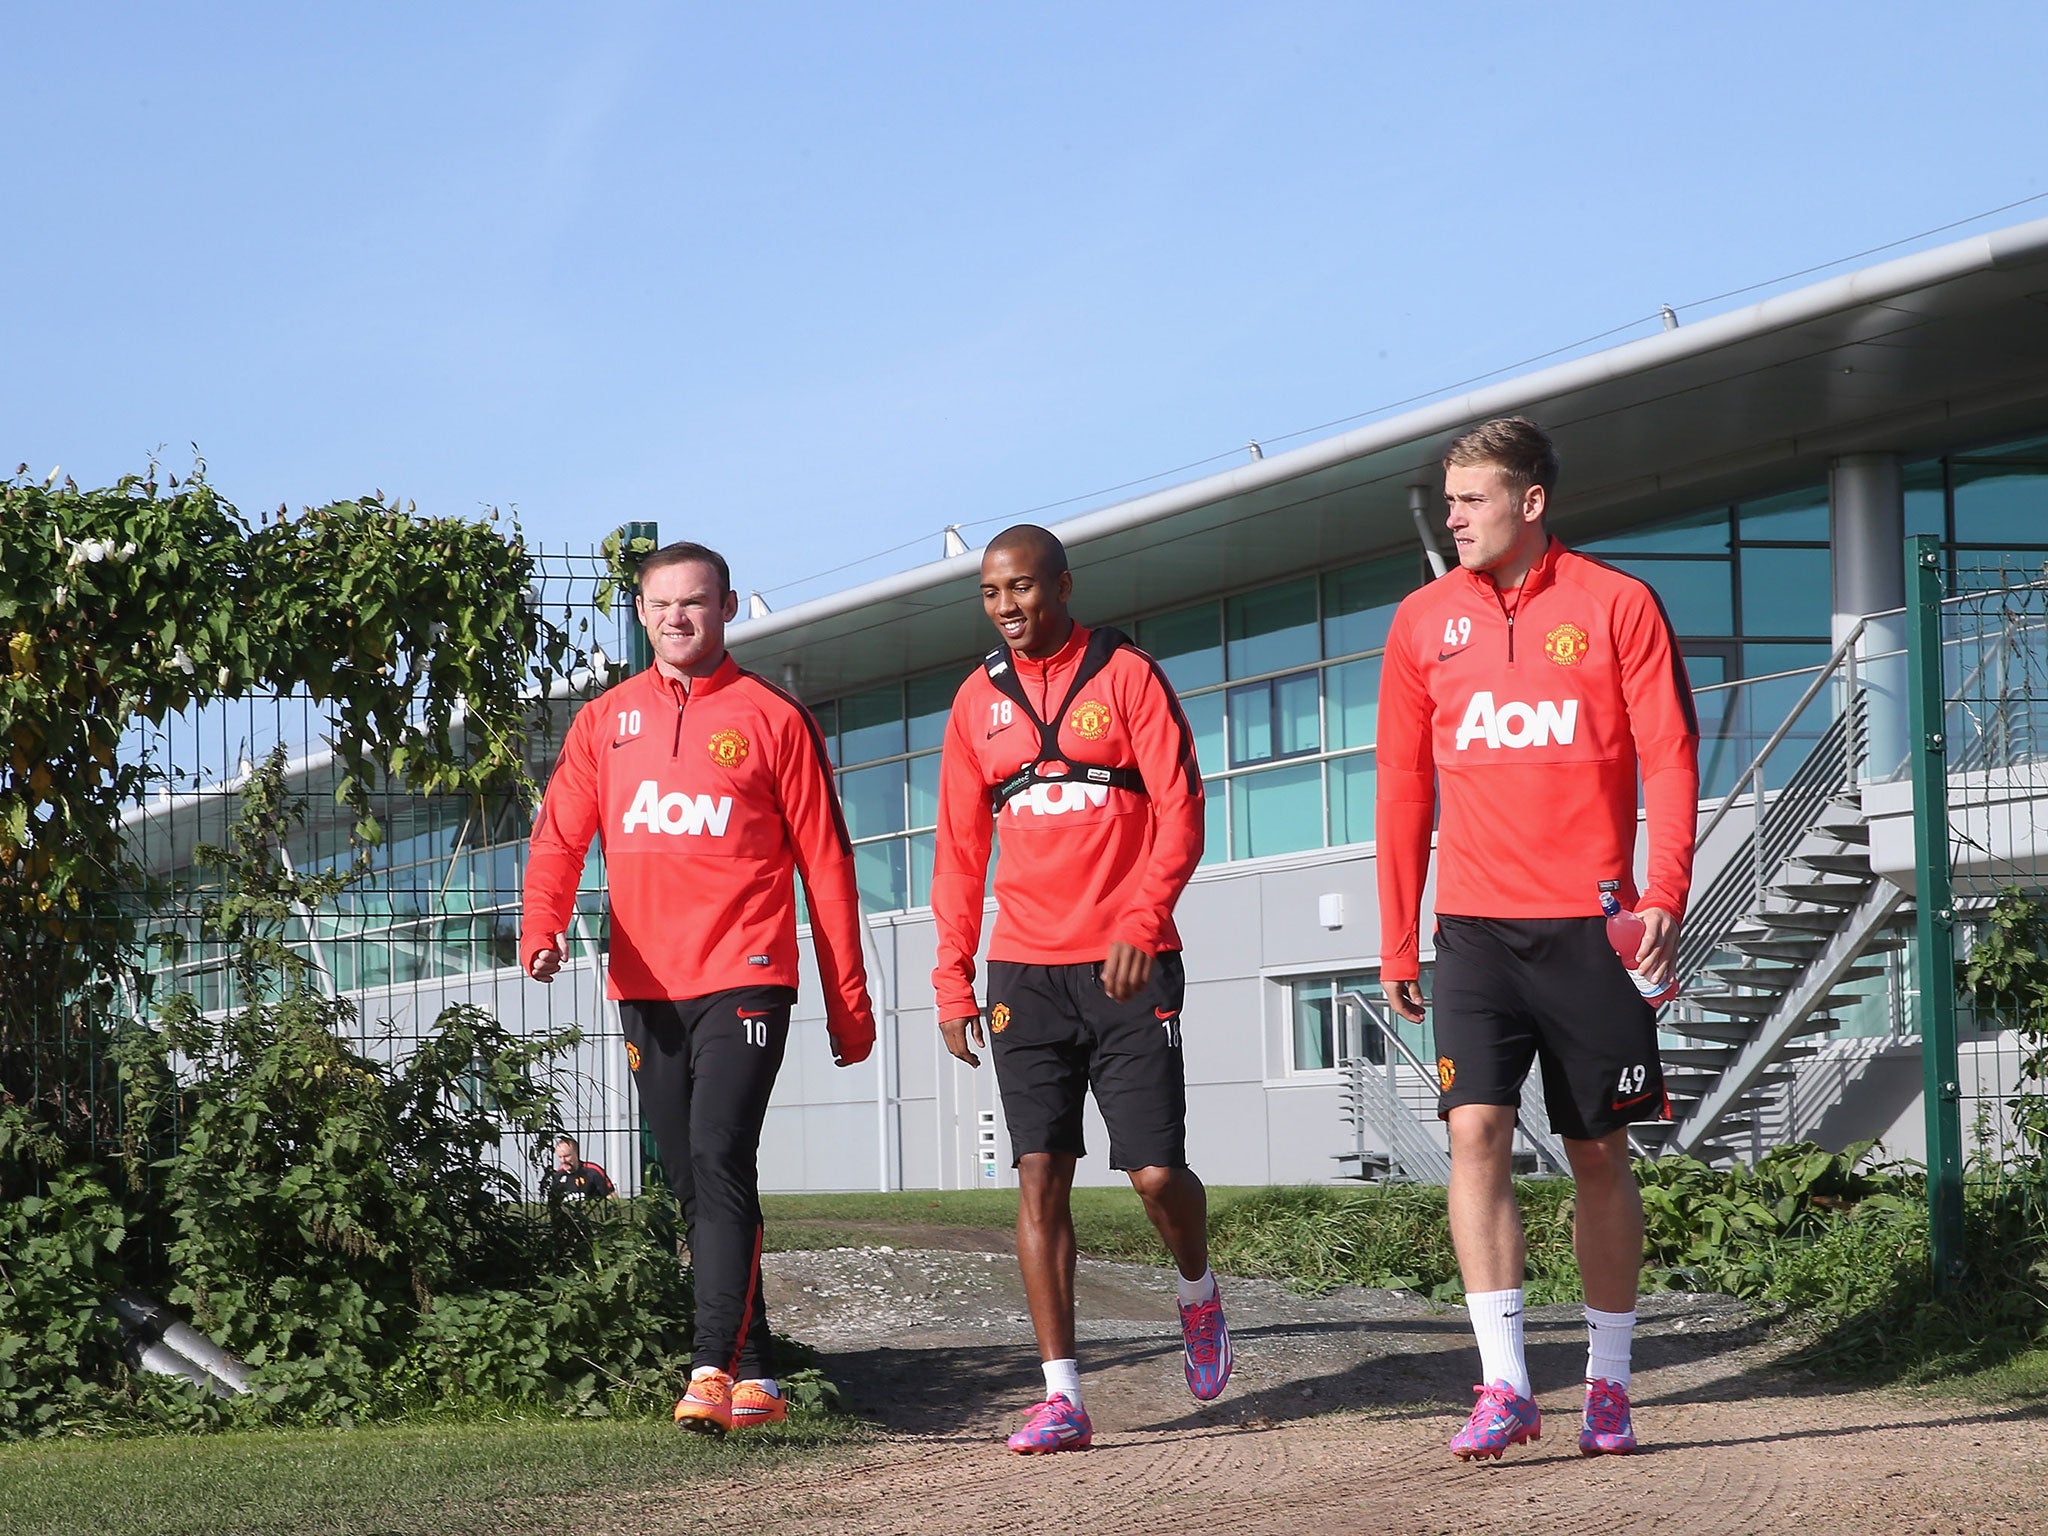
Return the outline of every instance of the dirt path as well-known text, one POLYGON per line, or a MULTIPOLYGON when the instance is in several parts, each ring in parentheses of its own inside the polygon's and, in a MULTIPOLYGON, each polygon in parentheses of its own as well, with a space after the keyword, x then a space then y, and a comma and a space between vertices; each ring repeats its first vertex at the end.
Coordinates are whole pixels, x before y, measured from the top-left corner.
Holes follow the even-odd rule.
POLYGON ((745 1529, 863 1533, 1297 1533, 1657 1532, 1657 1536, 1793 1531, 1821 1536, 2048 1532, 2048 1416, 1899 1393, 1841 1392, 1782 1367, 1783 1346, 1722 1297, 1646 1300, 1637 1349, 1636 1422, 1645 1450, 1633 1458, 1582 1459, 1575 1451, 1584 1338, 1576 1307, 1535 1309, 1529 1317, 1530 1362, 1546 1417, 1543 1438, 1494 1464, 1457 1464, 1444 1447, 1469 1405, 1473 1355, 1461 1312, 1435 1311, 1400 1293, 1356 1291, 1307 1300, 1268 1283, 1225 1280, 1238 1369, 1223 1399, 1197 1406, 1182 1384, 1170 1286, 1159 1270, 1083 1261, 1079 1282, 1084 1386, 1098 1446, 1086 1454, 1017 1458, 1000 1444, 1040 1384, 1014 1261, 1006 1254, 876 1249, 771 1255, 769 1301, 778 1329, 818 1345, 858 1411, 886 1427, 882 1440, 760 1485, 695 1490, 686 1501, 655 1496, 578 1523, 587 1533, 703 1530, 710 1509, 745 1509, 745 1529))

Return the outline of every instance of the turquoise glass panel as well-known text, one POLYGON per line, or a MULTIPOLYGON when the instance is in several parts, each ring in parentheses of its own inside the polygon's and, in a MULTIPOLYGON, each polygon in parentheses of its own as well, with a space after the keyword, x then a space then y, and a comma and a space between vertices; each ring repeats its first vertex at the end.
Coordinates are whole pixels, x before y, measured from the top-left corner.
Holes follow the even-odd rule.
POLYGON ((1737 509, 1741 539, 1746 542, 1753 540, 1800 540, 1827 543, 1830 537, 1828 498, 1826 487, 1820 486, 1741 504, 1737 509))
POLYGON ((1208 602, 1139 621, 1136 636, 1138 645, 1156 660, 1177 691, 1184 693, 1223 681, 1223 660, 1220 603, 1208 602))
POLYGON ((931 888, 935 857, 935 833, 915 833, 908 839, 910 885, 909 904, 914 907, 928 907, 931 902, 931 888))
POLYGON ((907 685, 908 749, 913 752, 942 746, 952 701, 962 681, 962 676, 944 674, 912 679, 907 685))
POLYGON ((1717 508, 1630 529, 1574 546, 1603 559, 1617 553, 1696 554, 1725 555, 1730 547, 1730 518, 1727 508, 1717 508))
POLYGON ((1925 533, 1947 538, 1945 476, 1942 462, 1936 459, 1906 465, 1903 473, 1905 504, 1905 533, 1908 537, 1925 533))
POLYGON ((1321 765, 1312 763, 1248 774, 1230 781, 1232 858, 1248 858, 1313 849, 1323 845, 1323 790, 1321 765))
POLYGON ((938 753, 911 758, 908 763, 910 799, 909 823, 910 827, 930 827, 936 824, 937 816, 941 758, 938 753))
POLYGON ((1723 636, 1733 633, 1734 621, 1731 563, 1726 559, 1701 557, 1687 560, 1655 561, 1604 557, 1611 564, 1645 581, 1657 592, 1677 633, 1681 636, 1723 636))
POLYGON ((1226 601, 1227 671, 1230 677, 1253 676, 1315 661, 1319 656, 1317 589, 1315 578, 1304 578, 1232 597, 1226 601))
POLYGON ((906 764, 900 761, 851 770, 840 774, 841 796, 850 835, 856 840, 905 830, 906 764))
POLYGON ((1212 692, 1183 699, 1182 703, 1195 739, 1198 761, 1204 772, 1215 772, 1224 768, 1224 726, 1225 698, 1222 692, 1212 692))
POLYGON ((2000 544, 2048 543, 2048 455, 2041 463, 1984 465, 1959 459, 1953 463, 1955 535, 1958 542, 2000 544))
POLYGON ((870 914, 903 909, 908 906, 908 867, 906 839, 893 838, 883 842, 859 845, 854 849, 856 882, 863 911, 870 914))
POLYGON ((1376 782, 1376 762, 1373 754, 1366 753, 1335 759, 1328 763, 1331 839, 1332 844, 1363 843, 1374 841, 1374 806, 1376 782))
POLYGON ((1204 866, 1224 862, 1230 857, 1228 838, 1228 795, 1223 781, 1205 780, 1205 817, 1204 848, 1200 864, 1204 866))
POLYGON ((1745 548, 1741 553, 1741 603, 1744 635, 1827 636, 1832 629, 1831 559, 1827 549, 1745 548))
POLYGON ((1323 654, 1329 658, 1382 648, 1398 601, 1423 582, 1420 562, 1416 557, 1398 556, 1327 573, 1322 578, 1323 612, 1323 654))
POLYGON ((1377 698, 1382 662, 1378 657, 1331 666, 1325 670, 1326 709, 1331 748, 1339 748, 1372 745, 1375 739, 1377 698))
POLYGON ((846 697, 839 701, 841 764, 854 764, 905 752, 904 694, 900 684, 846 697))

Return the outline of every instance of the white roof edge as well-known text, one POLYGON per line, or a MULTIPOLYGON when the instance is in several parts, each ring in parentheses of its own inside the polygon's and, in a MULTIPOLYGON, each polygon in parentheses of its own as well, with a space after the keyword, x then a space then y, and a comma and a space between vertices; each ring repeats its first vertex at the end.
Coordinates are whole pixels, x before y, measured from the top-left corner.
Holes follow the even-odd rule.
MULTIPOLYGON (((1228 470, 1075 516, 1052 527, 1069 547, 1141 526, 1230 496, 1274 485, 1343 462, 1525 408, 1532 401, 1619 379, 1864 304, 1882 301, 1982 271, 2021 266, 2048 259, 2048 217, 1975 236, 1838 276, 1725 313, 1577 358, 1228 470)), ((979 550, 971 550, 733 625, 729 641, 735 649, 853 611, 963 580, 979 571, 979 550)))

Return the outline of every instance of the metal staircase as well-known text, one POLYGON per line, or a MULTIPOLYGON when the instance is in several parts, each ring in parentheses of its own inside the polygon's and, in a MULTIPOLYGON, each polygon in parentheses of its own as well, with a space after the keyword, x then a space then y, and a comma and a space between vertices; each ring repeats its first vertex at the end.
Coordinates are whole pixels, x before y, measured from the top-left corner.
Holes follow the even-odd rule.
POLYGON ((1883 974, 1882 952, 1901 947, 1913 915, 1904 891, 1873 873, 1858 785, 1868 756, 1868 695, 1857 683, 1856 648, 1864 625, 1856 626, 1702 827, 1702 847, 1739 804, 1747 804, 1754 826, 1690 903, 1680 947, 1681 992, 1659 1023, 1687 1043, 1662 1049, 1673 1120, 1635 1128, 1644 1150, 1678 1152, 1712 1160, 1752 1141, 1764 1103, 1792 1073, 1792 1063, 1816 1052, 1810 1038, 1836 1027, 1834 1008, 1860 999, 1844 987, 1883 974), (1832 717, 1778 790, 1765 789, 1766 767, 1782 748, 1800 749, 1792 730, 1826 689, 1832 717))

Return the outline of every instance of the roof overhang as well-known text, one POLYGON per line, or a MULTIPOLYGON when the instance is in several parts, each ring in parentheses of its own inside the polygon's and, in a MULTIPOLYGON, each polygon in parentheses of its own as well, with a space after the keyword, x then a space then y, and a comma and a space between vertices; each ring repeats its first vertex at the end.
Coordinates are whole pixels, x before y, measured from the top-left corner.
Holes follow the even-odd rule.
MULTIPOLYGON (((1566 470, 1552 524, 1568 538, 1591 536, 1622 522, 1817 481, 1833 458, 1850 452, 1920 453, 2040 427, 2048 401, 2048 218, 1892 261, 1465 394, 1216 475, 1086 513, 1055 526, 1075 571, 1077 609, 1085 619, 1108 620, 1418 544, 1408 487, 1422 484, 1434 506, 1445 438, 1476 422, 1517 412, 1540 419, 1556 440, 1566 470)), ((993 643, 978 598, 976 550, 734 625, 728 643, 744 665, 778 678, 794 666, 797 689, 812 701, 980 654, 993 643)))

